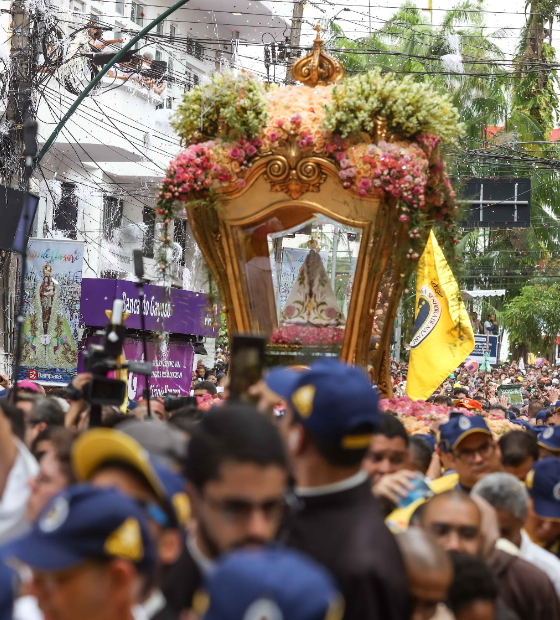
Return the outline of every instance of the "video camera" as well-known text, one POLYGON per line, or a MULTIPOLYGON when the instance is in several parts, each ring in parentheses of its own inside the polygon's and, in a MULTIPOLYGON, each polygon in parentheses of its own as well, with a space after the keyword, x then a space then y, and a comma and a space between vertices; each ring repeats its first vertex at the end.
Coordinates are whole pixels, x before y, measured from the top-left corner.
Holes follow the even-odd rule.
POLYGON ((122 406, 126 392, 126 383, 121 380, 108 377, 109 372, 127 369, 135 373, 149 376, 152 371, 152 364, 148 362, 130 361, 123 365, 119 359, 122 353, 124 341, 126 334, 126 327, 122 324, 123 304, 122 300, 116 299, 113 304, 112 321, 108 323, 104 331, 97 333, 103 336, 103 345, 91 344, 84 356, 84 362, 85 370, 92 373, 93 377, 92 381, 84 387, 84 397, 90 404, 99 406, 108 405, 122 406))

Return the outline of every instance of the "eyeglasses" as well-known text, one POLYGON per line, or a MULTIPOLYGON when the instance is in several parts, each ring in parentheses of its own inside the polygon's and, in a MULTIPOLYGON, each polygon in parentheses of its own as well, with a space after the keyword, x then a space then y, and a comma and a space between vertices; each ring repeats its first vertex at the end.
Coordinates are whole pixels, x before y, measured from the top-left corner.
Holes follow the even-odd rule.
POLYGON ((467 464, 471 464, 475 461, 476 454, 479 454, 482 459, 486 459, 491 456, 495 449, 495 444, 491 442, 487 442, 475 449, 466 449, 454 451, 454 455, 464 463, 467 464))
POLYGON ((205 496, 204 499, 213 509, 221 513, 226 520, 233 521, 244 521, 250 518, 255 511, 259 511, 263 513, 265 519, 270 520, 277 519, 282 517, 287 507, 286 499, 283 496, 269 499, 262 502, 251 502, 247 500, 234 498, 220 500, 205 496))
POLYGON ((439 538, 447 537, 454 532, 456 532, 459 538, 465 540, 474 540, 479 534, 479 528, 475 526, 457 526, 447 523, 436 523, 438 522, 430 524, 429 528, 433 535, 439 538))

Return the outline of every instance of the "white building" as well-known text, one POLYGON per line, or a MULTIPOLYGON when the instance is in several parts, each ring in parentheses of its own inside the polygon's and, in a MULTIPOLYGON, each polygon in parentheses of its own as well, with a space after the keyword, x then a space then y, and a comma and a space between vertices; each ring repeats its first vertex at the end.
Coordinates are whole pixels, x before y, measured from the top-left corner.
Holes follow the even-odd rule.
MULTIPOLYGON (((61 131, 42 161, 36 180, 41 198, 34 229, 35 236, 70 236, 86 243, 84 277, 131 278, 131 249, 143 243, 148 278, 157 280, 153 259, 154 233, 154 194, 169 162, 181 147, 169 123, 169 117, 180 101, 183 93, 205 76, 223 67, 250 68, 262 71, 263 35, 283 36, 287 22, 275 15, 272 2, 233 0, 197 0, 176 11, 137 45, 139 54, 150 53, 165 75, 157 90, 165 89, 160 95, 143 80, 119 70, 109 72, 94 95, 85 99, 61 131)), ((55 10, 61 30, 67 35, 93 21, 103 29, 103 40, 124 38, 124 43, 174 3, 169 0, 159 0, 156 5, 124 0, 63 0, 55 10)), ((93 74, 83 58, 69 62, 75 74, 67 80, 59 71, 48 83, 38 108, 40 147, 77 96, 67 89, 69 80, 77 93, 93 74), (85 70, 77 79, 73 64, 80 63, 85 70)), ((175 240, 178 244, 174 255, 173 286, 199 290, 203 282, 196 272, 197 249, 189 236, 188 223, 175 225, 175 240)), ((120 44, 107 46, 104 51, 118 51, 120 44)), ((80 35, 87 39, 87 29, 80 35)), ((76 54, 70 48, 66 55, 76 54)))

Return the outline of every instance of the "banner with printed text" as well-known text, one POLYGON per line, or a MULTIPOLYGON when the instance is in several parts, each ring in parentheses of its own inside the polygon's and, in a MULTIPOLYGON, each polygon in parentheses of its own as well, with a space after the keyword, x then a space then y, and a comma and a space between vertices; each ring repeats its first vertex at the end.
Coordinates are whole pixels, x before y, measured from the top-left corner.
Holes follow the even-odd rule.
POLYGON ((31 379, 43 384, 60 385, 69 383, 77 373, 79 331, 80 327, 80 307, 83 255, 83 242, 57 239, 30 239, 27 251, 27 267, 25 277, 24 307, 25 321, 22 333, 22 358, 18 380, 31 379))

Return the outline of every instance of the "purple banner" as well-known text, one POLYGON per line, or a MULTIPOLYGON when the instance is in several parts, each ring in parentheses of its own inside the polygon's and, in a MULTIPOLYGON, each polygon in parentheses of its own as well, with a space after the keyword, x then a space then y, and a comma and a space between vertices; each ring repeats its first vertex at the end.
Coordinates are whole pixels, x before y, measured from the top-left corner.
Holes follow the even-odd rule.
MULTIPOLYGON (((208 302, 206 294, 171 288, 167 288, 151 285, 145 285, 144 311, 147 331, 164 331, 172 333, 200 335, 211 337, 218 337, 218 329, 212 327, 213 320, 212 313, 208 308, 208 302)), ((118 280, 84 278, 82 282, 81 295, 81 312, 86 326, 103 327, 108 321, 105 310, 112 308, 113 300, 117 298, 124 300, 124 311, 130 313, 130 317, 125 322, 126 327, 132 329, 140 329, 140 305, 138 290, 133 282, 118 280)))
MULTIPOLYGON (((150 380, 150 391, 152 396, 160 397, 170 393, 185 396, 190 394, 194 356, 193 347, 189 344, 170 343, 165 345, 148 342, 147 347, 149 360, 152 362, 153 370, 150 380)), ((145 386, 145 376, 128 373, 128 390, 129 398, 133 400, 139 399, 145 386)), ((127 360, 143 361, 142 342, 129 340, 124 342, 124 353, 127 360)))
MULTIPOLYGON (((148 357, 152 364, 153 370, 150 380, 150 391, 152 396, 159 397, 169 393, 185 396, 190 395, 190 390, 194 360, 194 353, 191 345, 183 343, 161 343, 147 342, 148 357)), ((128 373, 128 394, 130 399, 137 400, 141 397, 145 384, 145 376, 132 373, 128 373)), ((143 361, 144 359, 141 341, 126 339, 123 348, 126 360, 143 361)), ((90 344, 101 344, 101 339, 96 336, 86 338, 85 351, 89 348, 90 344)), ((79 352, 78 372, 84 372, 83 361, 83 352, 79 352)))

